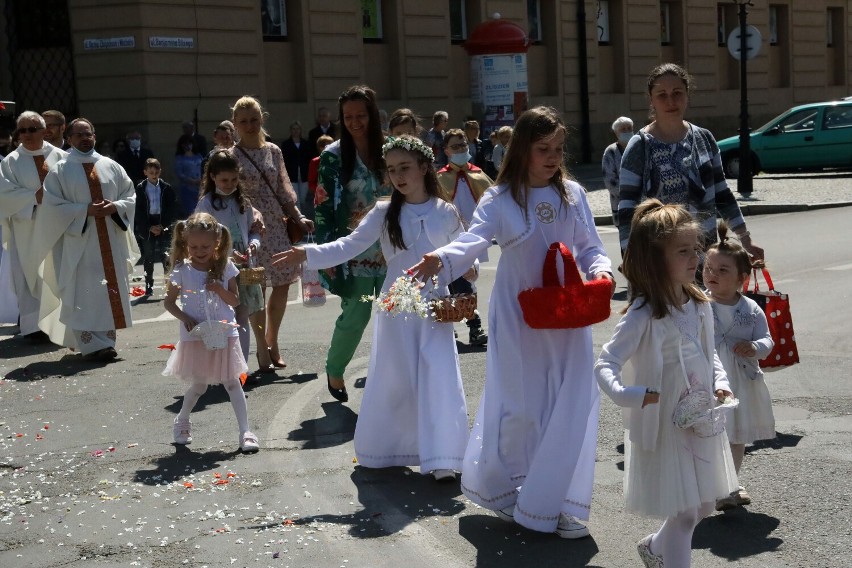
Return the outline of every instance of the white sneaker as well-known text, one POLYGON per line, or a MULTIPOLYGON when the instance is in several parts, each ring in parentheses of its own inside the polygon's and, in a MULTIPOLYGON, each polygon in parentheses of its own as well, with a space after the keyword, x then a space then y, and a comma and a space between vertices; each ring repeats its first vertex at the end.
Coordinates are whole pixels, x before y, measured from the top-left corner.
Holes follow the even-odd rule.
POLYGON ((192 442, 191 429, 191 422, 187 419, 183 420, 176 417, 174 421, 173 431, 174 441, 176 444, 185 445, 192 442))
POLYGON ((514 522, 514 515, 513 517, 514 509, 514 505, 500 509, 494 511, 497 517, 502 520, 506 522, 514 522))
POLYGON ((570 539, 575 539, 588 536, 590 533, 589 529, 574 517, 561 512, 556 530, 556 534, 563 538, 570 539))
POLYGON ((448 482, 456 480, 456 474, 454 470, 448 469, 436 469, 431 472, 435 480, 439 482, 448 482))

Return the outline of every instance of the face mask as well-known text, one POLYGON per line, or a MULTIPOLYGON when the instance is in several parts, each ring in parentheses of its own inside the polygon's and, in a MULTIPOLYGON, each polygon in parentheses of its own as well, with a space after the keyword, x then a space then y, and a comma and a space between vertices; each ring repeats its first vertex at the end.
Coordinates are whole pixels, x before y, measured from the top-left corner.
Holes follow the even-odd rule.
POLYGON ((135 151, 140 149, 141 147, 141 140, 139 139, 130 139, 129 141, 129 145, 130 149, 135 151))
POLYGON ((469 161, 471 157, 470 153, 467 151, 463 153, 455 153, 450 156, 450 161, 454 164, 459 166, 463 166, 469 161))
POLYGON ((234 190, 229 191, 231 192, 226 192, 216 187, 214 192, 218 195, 223 196, 229 196, 232 194, 234 190))
POLYGON ((618 134, 618 142, 624 145, 626 145, 632 137, 633 136, 633 132, 623 132, 618 134))

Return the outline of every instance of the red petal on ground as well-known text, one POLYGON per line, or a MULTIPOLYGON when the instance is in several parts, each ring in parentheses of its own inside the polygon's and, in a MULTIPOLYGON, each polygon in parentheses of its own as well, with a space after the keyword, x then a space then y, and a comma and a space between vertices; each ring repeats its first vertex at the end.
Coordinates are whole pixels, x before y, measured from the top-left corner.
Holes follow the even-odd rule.
POLYGON ((159 346, 158 345, 158 349, 169 350, 175 350, 176 348, 174 344, 164 344, 159 346))

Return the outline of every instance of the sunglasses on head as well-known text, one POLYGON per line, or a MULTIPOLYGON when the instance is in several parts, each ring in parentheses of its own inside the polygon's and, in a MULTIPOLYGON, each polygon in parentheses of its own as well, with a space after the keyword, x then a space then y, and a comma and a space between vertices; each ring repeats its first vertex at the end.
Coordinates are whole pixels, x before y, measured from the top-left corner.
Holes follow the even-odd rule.
POLYGON ((22 134, 25 133, 30 133, 30 134, 43 130, 43 127, 22 127, 18 129, 18 132, 22 134))

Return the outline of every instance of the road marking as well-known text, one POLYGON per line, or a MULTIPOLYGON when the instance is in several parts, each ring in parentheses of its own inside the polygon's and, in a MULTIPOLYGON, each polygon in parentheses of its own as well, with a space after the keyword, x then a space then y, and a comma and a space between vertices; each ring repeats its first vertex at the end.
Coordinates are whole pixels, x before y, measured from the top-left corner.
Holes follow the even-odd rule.
POLYGON ((852 269, 852 263, 848 264, 831 267, 825 268, 825 270, 834 271, 841 271, 848 270, 852 269))

